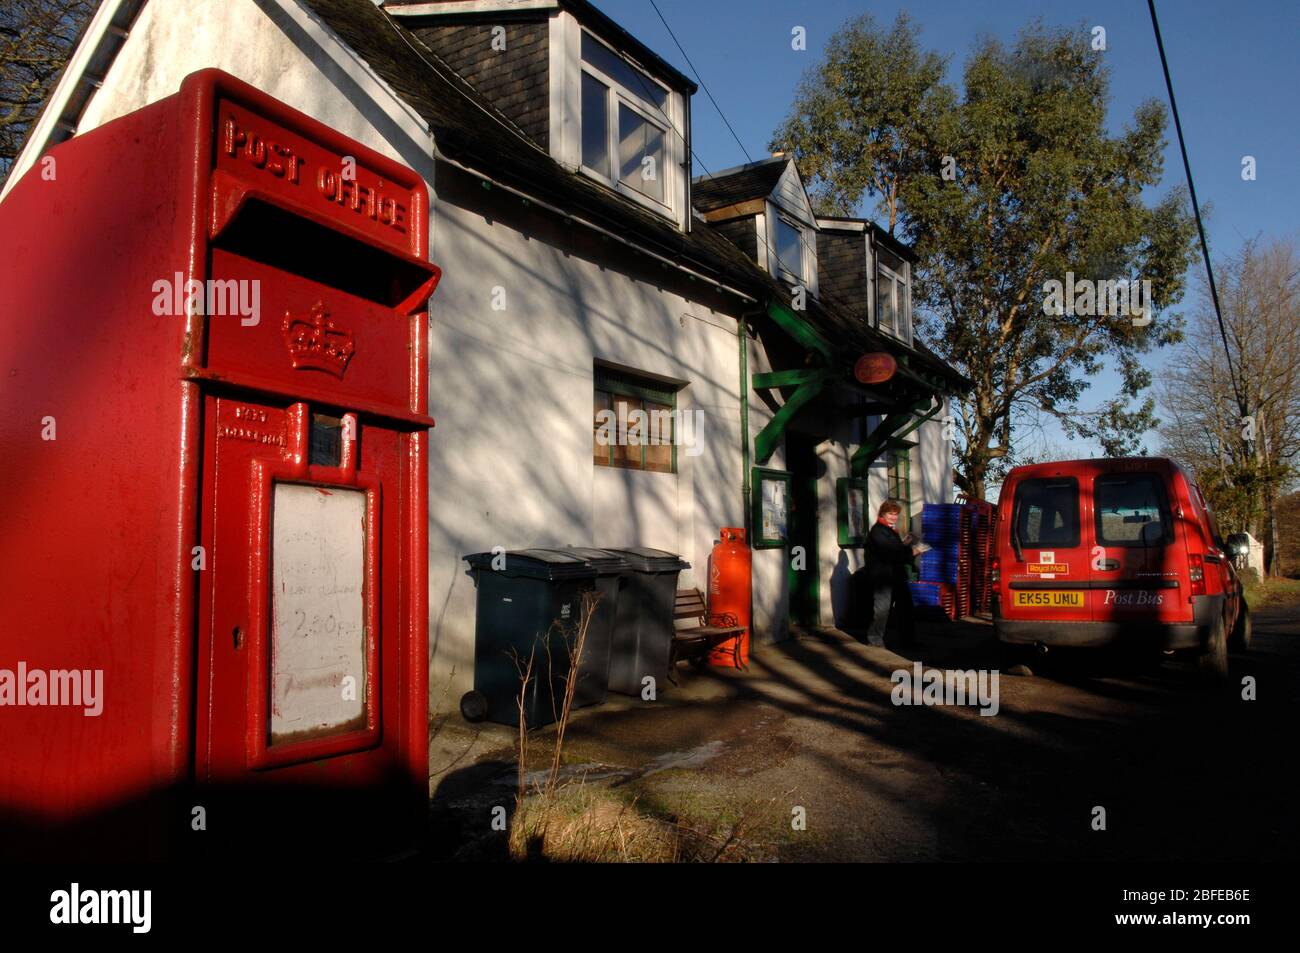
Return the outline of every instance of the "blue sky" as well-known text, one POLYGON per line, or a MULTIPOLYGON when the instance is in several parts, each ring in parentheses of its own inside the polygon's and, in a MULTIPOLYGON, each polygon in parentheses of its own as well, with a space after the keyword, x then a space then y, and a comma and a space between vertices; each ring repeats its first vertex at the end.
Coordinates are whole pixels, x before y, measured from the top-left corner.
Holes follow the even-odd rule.
MULTIPOLYGON (((788 111, 800 76, 819 61, 825 42, 846 19, 870 12, 884 28, 905 8, 921 26, 921 45, 952 57, 950 80, 959 86, 962 65, 976 38, 992 35, 1010 43, 1023 25, 1038 17, 1050 26, 1078 27, 1083 34, 1098 25, 1105 27, 1111 80, 1110 124, 1118 131, 1144 99, 1168 101, 1147 7, 1141 0, 1001 0, 989 4, 957 0, 922 0, 907 4, 858 0, 819 0, 815 3, 770 0, 657 0, 658 6, 752 158, 763 158, 771 133, 788 111), (807 28, 807 52, 791 50, 791 29, 797 25, 807 28)), ((1300 106, 1300 60, 1295 47, 1300 34, 1300 4, 1292 0, 1248 0, 1236 3, 1208 0, 1158 0, 1157 7, 1199 200, 1210 211, 1206 222, 1212 257, 1231 255, 1249 237, 1294 234, 1300 230, 1300 106), (1250 183, 1241 179, 1242 156, 1255 156, 1258 178, 1250 183)), ((700 164, 715 172, 747 160, 702 89, 693 99, 693 145, 700 164)), ((595 0, 602 10, 687 75, 694 76, 648 0, 595 0)), ((1171 118, 1162 191, 1186 181, 1171 118)), ((1113 374, 1095 380, 1085 407, 1108 397, 1117 385, 1113 374)), ((1065 445, 1058 428, 1049 425, 1044 436, 1050 443, 1065 445)), ((1191 306, 1195 286, 1189 279, 1189 293, 1175 310, 1191 306)), ((1157 370, 1168 355, 1157 351, 1148 365, 1157 370)), ((1098 449, 1074 444, 1071 448, 1083 456, 1098 449)), ((1156 451, 1155 435, 1148 435, 1147 450, 1156 451)))

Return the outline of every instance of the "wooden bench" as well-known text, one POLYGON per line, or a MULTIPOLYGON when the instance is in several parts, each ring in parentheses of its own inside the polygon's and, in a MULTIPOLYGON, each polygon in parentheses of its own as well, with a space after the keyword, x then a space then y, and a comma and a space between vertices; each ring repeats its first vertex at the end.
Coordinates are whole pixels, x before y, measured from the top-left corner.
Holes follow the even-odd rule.
POLYGON ((729 639, 735 639, 732 654, 737 668, 744 668, 740 652, 741 640, 737 637, 745 632, 745 628, 737 625, 737 618, 731 613, 710 614, 702 592, 698 589, 677 590, 675 601, 674 620, 695 619, 697 626, 676 629, 672 643, 669 668, 669 677, 673 684, 677 684, 674 672, 678 661, 688 659, 698 666, 703 665, 711 651, 717 646, 729 639))

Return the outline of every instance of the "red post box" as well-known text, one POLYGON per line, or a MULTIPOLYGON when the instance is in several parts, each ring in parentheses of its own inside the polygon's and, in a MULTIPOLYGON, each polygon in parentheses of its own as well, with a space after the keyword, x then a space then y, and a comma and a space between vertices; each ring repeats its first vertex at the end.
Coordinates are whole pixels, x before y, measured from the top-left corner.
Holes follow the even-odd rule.
POLYGON ((426 456, 426 303, 441 273, 427 258, 427 192, 419 175, 217 70, 189 76, 177 94, 59 145, 15 186, 0 208, 0 842, 50 855, 205 853, 255 841, 269 851, 292 843, 335 856, 374 853, 422 820, 427 799, 426 456))

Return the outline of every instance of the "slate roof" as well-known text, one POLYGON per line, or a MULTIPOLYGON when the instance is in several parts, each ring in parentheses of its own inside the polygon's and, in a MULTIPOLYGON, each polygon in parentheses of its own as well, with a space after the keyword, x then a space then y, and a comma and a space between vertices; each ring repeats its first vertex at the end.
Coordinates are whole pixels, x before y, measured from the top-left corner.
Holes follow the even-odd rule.
MULTIPOLYGON (((588 0, 555 0, 559 5, 573 12, 579 20, 608 42, 625 51, 644 68, 674 88, 693 95, 699 89, 692 80, 619 25, 588 0)), ((512 11, 507 9, 461 10, 436 15, 438 22, 470 22, 487 19, 498 23, 512 20, 545 19, 550 11, 544 8, 526 8, 512 11)), ((385 0, 384 9, 396 10, 406 7, 426 6, 430 3, 450 3, 458 0, 385 0)))
POLYGON ((710 176, 702 176, 695 179, 692 186, 692 203, 701 213, 772 194, 790 159, 783 157, 774 157, 720 172, 710 176))

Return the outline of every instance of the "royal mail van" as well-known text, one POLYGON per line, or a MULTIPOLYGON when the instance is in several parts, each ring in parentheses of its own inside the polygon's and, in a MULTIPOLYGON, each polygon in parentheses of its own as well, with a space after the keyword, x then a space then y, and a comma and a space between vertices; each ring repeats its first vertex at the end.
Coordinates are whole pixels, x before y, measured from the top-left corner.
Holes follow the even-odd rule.
POLYGON ((1250 619, 1241 586, 1214 515, 1192 477, 1171 459, 1141 457, 1048 463, 1014 468, 1003 483, 998 505, 993 566, 993 617, 998 640, 1005 644, 1039 648, 1120 646, 1195 653, 1200 667, 1211 677, 1226 678, 1229 646, 1245 651, 1250 639, 1250 619))

